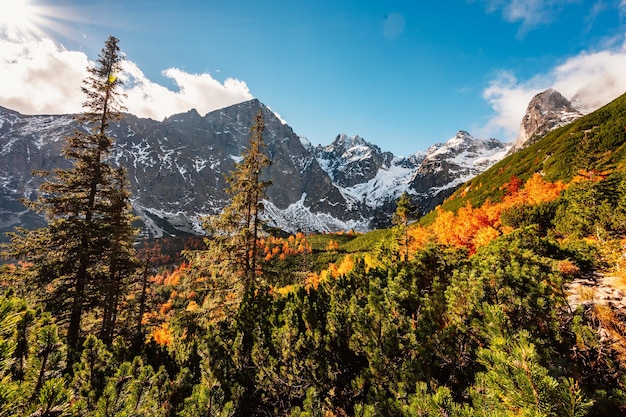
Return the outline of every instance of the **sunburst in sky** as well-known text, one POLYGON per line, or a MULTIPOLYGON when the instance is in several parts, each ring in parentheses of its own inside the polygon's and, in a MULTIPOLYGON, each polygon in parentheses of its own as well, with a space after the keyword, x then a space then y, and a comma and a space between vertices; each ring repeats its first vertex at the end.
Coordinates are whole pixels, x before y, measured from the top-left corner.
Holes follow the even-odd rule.
POLYGON ((10 38, 21 37, 37 37, 57 35, 66 36, 70 34, 71 26, 67 23, 76 21, 78 16, 69 8, 56 5, 45 4, 34 0, 0 0, 0 35, 10 38))

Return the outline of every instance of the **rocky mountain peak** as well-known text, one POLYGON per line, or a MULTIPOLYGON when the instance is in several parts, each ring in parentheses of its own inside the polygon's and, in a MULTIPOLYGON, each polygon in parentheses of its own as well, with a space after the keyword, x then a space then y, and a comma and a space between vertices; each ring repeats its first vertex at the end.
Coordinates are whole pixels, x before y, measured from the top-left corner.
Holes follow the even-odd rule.
POLYGON ((489 142, 494 142, 494 146, 501 146, 502 144, 498 141, 494 139, 486 140, 474 138, 471 134, 464 130, 460 130, 450 139, 444 143, 438 143, 429 147, 427 153, 431 158, 437 155, 455 155, 461 152, 471 150, 477 147, 487 147, 489 142))
POLYGON ((368 181, 373 178, 382 166, 388 166, 393 157, 391 153, 382 151, 379 147, 368 142, 359 136, 355 135, 350 137, 344 134, 339 134, 331 144, 326 146, 319 145, 314 149, 314 153, 321 166, 336 183, 341 187, 351 187, 364 181, 368 181))
MULTIPOLYGON (((355 230, 362 231, 389 226, 397 199, 405 190, 424 213, 443 201, 459 184, 496 162, 499 149, 462 131, 445 144, 436 145, 432 152, 420 152, 408 158, 396 157, 358 136, 338 135, 330 145, 314 147, 299 135, 268 107, 255 99, 201 115, 196 110, 174 115, 162 121, 141 118, 131 115, 112 125, 110 133, 116 140, 111 156, 112 162, 127 167, 135 212, 141 217, 145 237, 202 232, 199 219, 204 215, 219 213, 231 197, 225 193, 225 174, 231 171, 248 144, 251 126, 259 109, 264 113, 266 151, 273 163, 262 174, 274 184, 267 189, 264 215, 269 224, 289 232, 355 230)), ((27 116, 0 107, 0 234, 16 225, 31 226, 41 225, 43 221, 38 215, 24 210, 18 198, 34 198, 41 179, 32 175, 32 171, 39 169, 50 171, 58 167, 67 167, 68 161, 61 155, 65 140, 78 127, 72 115, 46 116, 27 116)))
POLYGON ((475 142, 477 139, 472 136, 471 134, 464 130, 459 130, 454 137, 449 140, 446 144, 446 146, 451 147, 459 147, 468 146, 475 142))
MULTIPOLYGON (((479 139, 474 137, 466 131, 461 130, 453 137, 445 143, 441 143, 431 146, 427 151, 412 179, 411 188, 419 194, 424 193, 446 197, 458 186, 484 171, 498 161, 502 159, 509 149, 509 146, 495 139, 479 139)), ((426 204, 421 207, 424 212, 434 209, 435 206, 426 204)))
POLYGON ((379 154, 383 152, 377 146, 368 142, 364 139, 357 135, 351 136, 341 133, 334 140, 330 145, 325 146, 319 145, 316 149, 316 154, 321 155, 331 156, 336 159, 337 158, 346 160, 369 158, 372 152, 379 154))
POLYGON ((457 138, 465 140, 472 140, 474 139, 472 135, 468 132, 464 130, 460 130, 456 133, 455 138, 457 138))
POLYGON ((356 146, 373 146, 367 142, 362 138, 358 135, 349 136, 341 132, 335 139, 332 144, 332 146, 340 147, 346 149, 356 146))
POLYGON ((521 122, 519 135, 511 151, 513 152, 523 148, 531 144, 536 140, 544 136, 552 130, 569 123, 583 115, 577 110, 567 98, 557 91, 553 89, 547 89, 533 97, 529 104, 525 115, 521 122))
POLYGON ((198 121, 202 119, 201 115, 198 112, 194 107, 187 112, 173 115, 164 119, 164 123, 173 122, 183 122, 198 121))

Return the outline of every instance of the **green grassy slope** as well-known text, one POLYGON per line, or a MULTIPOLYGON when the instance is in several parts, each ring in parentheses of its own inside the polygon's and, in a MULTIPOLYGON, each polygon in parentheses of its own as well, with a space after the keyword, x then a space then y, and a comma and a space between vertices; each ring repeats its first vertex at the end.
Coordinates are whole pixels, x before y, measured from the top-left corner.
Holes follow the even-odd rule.
MULTIPOLYGON (((546 180, 553 182, 559 180, 568 182, 582 169, 596 169, 600 171, 622 168, 626 162, 626 93, 605 106, 567 125, 553 131, 532 145, 507 157, 482 174, 462 186, 442 204, 442 209, 454 211, 470 201, 474 206, 478 206, 488 199, 498 201, 504 193, 502 186, 509 182, 513 176, 525 181, 536 172, 542 173, 546 180)), ((421 222, 428 223, 434 218, 435 212, 430 212, 421 222)))

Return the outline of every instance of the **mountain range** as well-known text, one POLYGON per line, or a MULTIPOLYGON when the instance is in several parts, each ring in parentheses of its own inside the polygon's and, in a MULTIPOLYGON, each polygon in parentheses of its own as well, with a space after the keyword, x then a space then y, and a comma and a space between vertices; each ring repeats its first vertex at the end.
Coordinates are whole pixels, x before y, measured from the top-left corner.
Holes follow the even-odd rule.
MULTIPOLYGON (((111 128, 110 134, 117 140, 110 158, 114 164, 124 166, 128 169, 134 211, 141 217, 143 235, 155 237, 190 233, 202 234, 200 216, 218 213, 228 203, 225 176, 240 158, 248 142, 250 126, 259 110, 264 114, 266 151, 272 162, 264 174, 274 184, 268 188, 264 215, 269 225, 290 232, 333 232, 343 230, 366 231, 390 225, 396 202, 402 193, 407 192, 422 215, 441 203, 462 184, 484 171, 503 158, 513 145, 493 139, 478 139, 461 130, 451 139, 405 157, 395 156, 357 136, 338 135, 331 144, 314 146, 298 135, 266 106, 256 99, 211 112, 203 116, 193 110, 158 121, 140 118, 129 114, 111 128)), ((36 227, 43 224, 42 217, 26 210, 18 200, 35 198, 41 178, 31 175, 34 170, 48 170, 70 166, 61 154, 66 138, 78 128, 73 115, 24 115, 0 106, 0 231, 5 232, 18 225, 36 227)), ((556 112, 540 111, 532 116, 534 125, 548 112, 554 119, 556 112)), ((559 100, 542 100, 543 106, 550 106, 559 100)))

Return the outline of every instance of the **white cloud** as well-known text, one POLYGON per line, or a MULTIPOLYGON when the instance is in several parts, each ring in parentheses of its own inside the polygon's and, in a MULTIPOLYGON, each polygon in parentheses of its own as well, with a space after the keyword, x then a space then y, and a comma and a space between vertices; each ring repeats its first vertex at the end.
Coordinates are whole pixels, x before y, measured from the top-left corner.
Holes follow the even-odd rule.
POLYGON ((529 102, 534 95, 546 88, 545 84, 540 80, 536 79, 522 83, 519 82, 512 73, 506 72, 500 72, 490 84, 488 88, 483 92, 483 96, 491 105, 495 113, 484 127, 479 130, 479 135, 485 137, 496 137, 502 140, 508 141, 514 139, 519 132, 520 123, 524 115, 529 102))
POLYGON ((87 74, 86 69, 89 62, 86 55, 80 52, 68 51, 48 40, 20 39, 0 39, 0 105, 29 114, 54 113, 68 113, 80 111, 84 97, 81 91, 81 81, 87 74))
POLYGON ((171 68, 162 72, 164 76, 174 81, 179 91, 172 91, 148 79, 138 67, 130 61, 125 61, 125 67, 126 77, 125 82, 127 87, 125 104, 129 112, 144 117, 148 117, 159 120, 170 115, 186 111, 194 107, 201 115, 217 109, 248 100, 253 98, 245 82, 230 78, 221 83, 213 78, 208 74, 190 74, 176 68, 171 68))
POLYGON ((529 102, 535 94, 549 88, 554 88, 585 112, 595 110, 626 92, 626 42, 616 49, 593 52, 584 52, 567 60, 545 73, 538 74, 529 80, 519 81, 511 73, 503 72, 497 75, 483 92, 483 96, 492 106, 494 114, 479 133, 484 136, 493 136, 506 140, 515 139, 519 132, 519 127, 529 102))
POLYGON ((522 34, 534 27, 551 22, 560 10, 569 4, 581 2, 578 0, 481 0, 485 5, 486 10, 491 13, 501 11, 503 19, 509 22, 521 22, 520 34, 522 34))
POLYGON ((584 53, 570 59, 554 69, 555 81, 553 87, 569 98, 576 100, 583 110, 588 111, 594 110, 609 102, 618 96, 626 92, 626 46, 626 42, 619 50, 611 51, 603 51, 592 53, 584 53))
MULTIPOLYGON (((85 98, 81 90, 82 81, 87 74, 86 69, 90 63, 88 57, 82 52, 67 50, 48 39, 0 39, 0 105, 27 114, 59 114, 80 112, 85 98)), ((229 78, 222 83, 207 74, 190 74, 176 68, 171 68, 162 72, 164 76, 174 81, 178 91, 172 91, 161 85, 148 79, 133 61, 125 61, 125 74, 119 74, 125 82, 127 98, 124 103, 129 112, 141 117, 149 117, 159 120, 172 114, 184 112, 194 108, 201 114, 254 98, 245 82, 229 78)))

